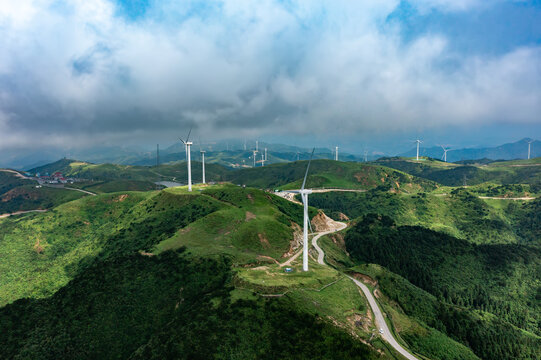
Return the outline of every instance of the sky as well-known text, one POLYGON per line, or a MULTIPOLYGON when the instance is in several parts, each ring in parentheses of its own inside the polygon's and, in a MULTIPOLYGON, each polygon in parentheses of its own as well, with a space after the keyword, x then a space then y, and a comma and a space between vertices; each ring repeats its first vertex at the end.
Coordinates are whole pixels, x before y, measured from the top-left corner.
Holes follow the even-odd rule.
POLYGON ((528 137, 541 138, 541 0, 366 0, 362 1, 274 0, 243 1, 155 0, 0 0, 0 149, 41 149, 45 147, 82 148, 105 144, 154 146, 158 143, 173 143, 193 126, 196 135, 211 140, 246 137, 302 145, 340 144, 352 152, 368 147, 399 152, 410 149, 412 140, 420 136, 429 144, 445 143, 460 146, 495 145, 528 137))

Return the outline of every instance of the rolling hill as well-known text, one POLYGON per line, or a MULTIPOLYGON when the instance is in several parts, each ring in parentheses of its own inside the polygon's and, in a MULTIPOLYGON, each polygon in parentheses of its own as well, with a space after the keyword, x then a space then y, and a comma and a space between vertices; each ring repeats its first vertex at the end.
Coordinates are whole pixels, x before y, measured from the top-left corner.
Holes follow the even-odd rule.
POLYGON ((489 182, 501 185, 504 184, 532 184, 539 185, 541 181, 541 158, 528 160, 492 162, 488 164, 461 164, 447 163, 437 160, 424 158, 420 161, 404 158, 382 158, 376 161, 377 164, 406 172, 412 175, 437 182, 443 185, 452 186, 461 186, 465 184, 469 186, 489 182))

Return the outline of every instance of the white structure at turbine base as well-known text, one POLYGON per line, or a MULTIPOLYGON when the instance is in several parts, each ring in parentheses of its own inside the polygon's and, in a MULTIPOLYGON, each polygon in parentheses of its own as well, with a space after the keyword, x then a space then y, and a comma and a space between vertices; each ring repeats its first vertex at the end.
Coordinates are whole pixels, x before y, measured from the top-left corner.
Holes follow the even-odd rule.
POLYGON ((419 161, 419 146, 421 142, 421 140, 416 140, 417 145, 416 160, 419 161))
POLYGON ((531 145, 533 142, 533 140, 529 140, 531 141, 528 141, 528 160, 530 160, 531 154, 531 145))
POLYGON ((206 183, 205 174, 205 151, 203 150, 200 151, 202 158, 202 183, 204 184, 206 183))
POLYGON ((300 190, 294 191, 289 191, 292 193, 300 194, 302 199, 303 205, 303 267, 303 271, 308 271, 308 252, 309 248, 308 235, 308 228, 311 228, 309 216, 308 211, 308 195, 312 193, 312 190, 305 189, 305 186, 310 165, 315 149, 314 147, 312 154, 308 163, 304 179, 300 190))
POLYGON ((188 191, 192 191, 191 167, 191 145, 194 144, 188 140, 192 130, 191 127, 186 140, 185 142, 183 139, 180 139, 185 146, 186 150, 187 167, 188 171, 188 191))
POLYGON ((312 193, 312 190, 304 190, 304 189, 300 191, 304 209, 303 224, 303 271, 309 271, 308 264, 308 250, 309 245, 308 236, 308 229, 310 221, 308 211, 308 195, 312 193))

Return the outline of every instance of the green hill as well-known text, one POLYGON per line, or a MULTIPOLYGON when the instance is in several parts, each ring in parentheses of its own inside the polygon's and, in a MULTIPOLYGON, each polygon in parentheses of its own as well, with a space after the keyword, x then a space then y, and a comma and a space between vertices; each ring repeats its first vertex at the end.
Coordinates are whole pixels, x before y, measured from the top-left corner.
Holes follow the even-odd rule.
MULTIPOLYGON (((329 160, 314 160, 311 164, 310 171, 306 186, 310 188, 341 188, 365 190, 375 188, 379 186, 399 188, 403 191, 414 192, 435 188, 437 184, 382 166, 351 162, 340 162, 329 160)), ((230 173, 228 179, 232 183, 262 188, 276 188, 289 189, 300 188, 305 174, 307 161, 298 161, 293 163, 277 164, 249 169, 244 169, 230 173)))
MULTIPOLYGON (((4 358, 76 359, 111 358, 271 358, 281 357, 333 359, 390 359, 390 353, 377 338, 370 346, 362 344, 343 329, 352 311, 367 313, 367 309, 353 283, 340 281, 324 292, 315 292, 318 288, 340 279, 340 274, 329 269, 310 273, 297 273, 278 281, 285 273, 274 265, 291 246, 302 217, 302 207, 275 196, 255 189, 227 186, 196 187, 190 194, 183 187, 154 192, 125 192, 88 197, 61 205, 46 213, 0 220, 0 253, 5 254, 0 266, 0 313, 0 346, 4 358), (275 284, 267 289, 279 289, 293 280, 292 294, 281 299, 267 300, 254 296, 254 291, 263 291, 260 275, 268 264, 275 266, 275 284), (312 287, 318 303, 302 301, 312 287), (334 320, 317 315, 322 306, 334 320), (382 356, 376 356, 376 348, 384 352, 382 356)), ((371 338, 369 332, 363 332, 365 339, 371 338)))
MULTIPOLYGON (((541 253, 539 249, 525 245, 473 245, 465 241, 419 227, 402 226, 397 227, 390 218, 368 215, 348 232, 345 238, 346 249, 354 260, 379 264, 404 277, 417 286, 432 294, 443 304, 452 304, 457 307, 435 308, 417 316, 425 316, 424 321, 460 341, 469 345, 480 358, 501 359, 533 359, 541 353, 541 344, 539 336, 539 297, 537 285, 540 280, 538 270, 541 263, 541 253), (522 332, 521 328, 532 333, 522 332)), ((410 314, 414 313, 413 304, 403 299, 404 307, 411 308, 410 314)))
POLYGON ((420 161, 404 158, 382 158, 375 163, 403 171, 415 176, 434 181, 441 184, 449 186, 476 185, 487 182, 503 185, 508 184, 529 184, 541 186, 541 158, 527 160, 494 162, 487 164, 461 164, 447 163, 437 160, 424 158, 420 161))
MULTIPOLYGON (((63 159, 56 162, 40 167, 29 170, 31 174, 40 173, 53 173, 57 171, 61 172, 65 176, 83 179, 99 181, 118 180, 133 180, 153 182, 163 180, 185 182, 187 178, 187 168, 185 162, 181 162, 164 165, 158 167, 109 164, 94 164, 67 159, 63 159)), ((206 164, 206 181, 223 181, 225 177, 231 170, 216 164, 206 164)), ((192 162, 192 177, 196 183, 202 177, 202 168, 201 163, 196 162, 192 162)))

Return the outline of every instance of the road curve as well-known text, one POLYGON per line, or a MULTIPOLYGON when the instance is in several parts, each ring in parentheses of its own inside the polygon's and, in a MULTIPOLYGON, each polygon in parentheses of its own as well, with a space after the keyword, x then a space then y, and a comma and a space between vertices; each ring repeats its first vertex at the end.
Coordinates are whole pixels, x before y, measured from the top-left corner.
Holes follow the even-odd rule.
MULTIPOLYGON (((378 330, 382 329, 384 333, 381 333, 382 338, 386 341, 399 353, 409 360, 419 360, 402 347, 394 338, 384 319, 383 314, 370 290, 366 285, 350 276, 348 276, 362 291, 367 299, 372 310, 375 316, 375 323, 378 330)), ((342 230, 348 226, 345 223, 333 221, 336 226, 333 230, 318 233, 318 235, 314 236, 312 240, 312 244, 318 253, 318 263, 324 265, 325 265, 324 258, 325 255, 323 250, 318 246, 317 241, 321 236, 338 231, 342 230)))
POLYGON ((373 312, 375 316, 375 321, 378 331, 382 328, 383 332, 381 335, 394 349, 406 358, 410 360, 419 360, 411 354, 406 350, 396 341, 386 323, 382 313, 374 297, 367 286, 358 280, 348 276, 363 292, 368 301, 373 312))

